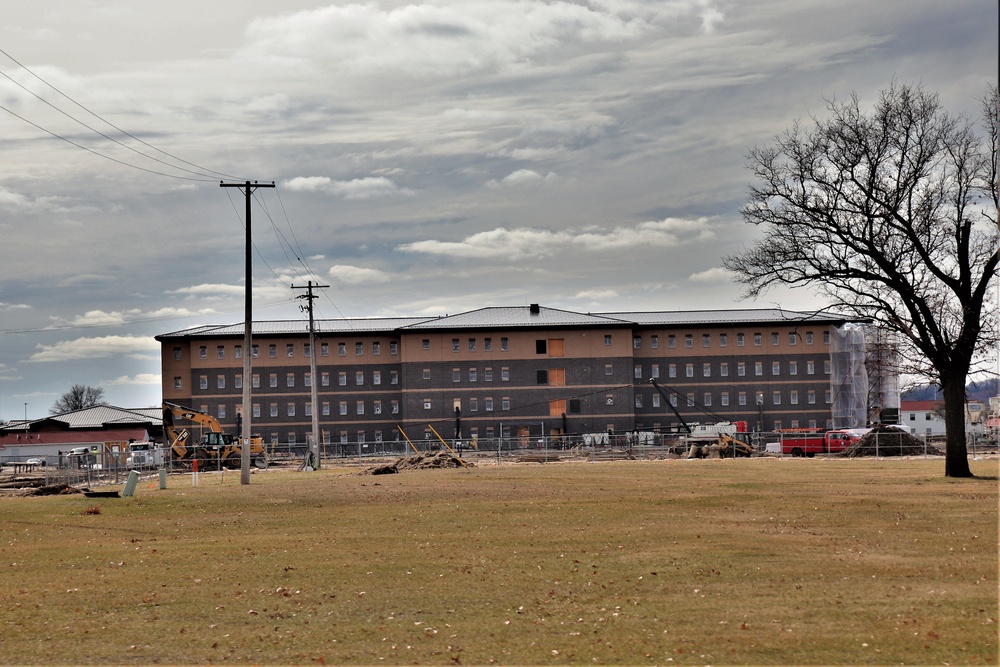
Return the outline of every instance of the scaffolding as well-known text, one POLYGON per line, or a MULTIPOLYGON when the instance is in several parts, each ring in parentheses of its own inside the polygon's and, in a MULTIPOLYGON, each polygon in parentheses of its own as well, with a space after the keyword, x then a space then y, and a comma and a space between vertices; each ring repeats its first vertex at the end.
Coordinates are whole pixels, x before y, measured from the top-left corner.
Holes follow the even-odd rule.
POLYGON ((866 335, 865 328, 862 324, 848 323, 838 327, 833 327, 831 334, 831 358, 832 426, 836 429, 865 427, 868 423, 869 403, 869 379, 866 364, 866 335))
POLYGON ((894 333, 877 326, 866 327, 866 365, 869 385, 868 396, 868 423, 898 424, 900 407, 900 386, 899 375, 900 361, 898 340, 894 333))

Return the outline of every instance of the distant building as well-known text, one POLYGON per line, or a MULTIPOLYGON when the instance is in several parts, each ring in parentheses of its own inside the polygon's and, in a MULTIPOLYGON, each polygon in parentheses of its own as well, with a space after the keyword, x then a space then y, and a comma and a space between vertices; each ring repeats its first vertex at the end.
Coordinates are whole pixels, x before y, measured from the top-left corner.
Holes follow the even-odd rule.
MULTIPOLYGON (((909 429, 910 433, 917 436, 934 437, 942 437, 946 435, 943 400, 933 400, 911 401, 901 400, 900 423, 909 429)), ((987 430, 988 417, 986 404, 979 401, 969 401, 966 408, 965 427, 967 437, 976 436, 983 436, 987 430)))
POLYGON ((252 350, 244 350, 243 323, 197 327, 160 335, 164 400, 207 412, 217 418, 226 430, 236 431, 236 415, 242 413, 243 381, 252 382, 251 429, 270 443, 304 444, 311 431, 311 383, 316 381, 322 443, 356 446, 400 438, 400 428, 412 439, 431 439, 431 427, 446 438, 518 437, 527 442, 552 435, 573 437, 583 433, 678 429, 681 416, 686 422, 746 421, 750 430, 833 427, 835 413, 864 421, 868 396, 849 389, 853 379, 838 369, 864 367, 864 363, 847 363, 833 351, 832 339, 850 319, 838 314, 783 311, 779 309, 583 313, 534 306, 492 307, 441 317, 317 320, 317 349, 312 351, 305 321, 254 321, 252 350), (670 391, 669 406, 648 381, 652 377, 670 391), (243 353, 252 355, 252 378, 243 379, 243 353), (310 376, 310 356, 316 353, 317 379, 310 376))
POLYGON ((139 441, 154 439, 162 441, 162 413, 160 408, 125 409, 106 405, 101 405, 34 420, 19 420, 0 426, 0 457, 6 460, 22 460, 29 457, 54 456, 71 449, 84 446, 97 447, 97 451, 110 452, 132 440, 139 441))

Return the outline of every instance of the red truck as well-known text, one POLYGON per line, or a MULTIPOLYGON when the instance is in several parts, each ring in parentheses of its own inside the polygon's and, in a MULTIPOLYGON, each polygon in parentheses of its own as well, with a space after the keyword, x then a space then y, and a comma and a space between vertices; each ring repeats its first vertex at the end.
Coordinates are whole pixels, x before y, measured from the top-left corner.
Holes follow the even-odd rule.
POLYGON ((782 454, 797 456, 812 456, 818 453, 836 453, 844 450, 861 439, 869 429, 842 429, 812 432, 780 432, 780 450, 782 454))

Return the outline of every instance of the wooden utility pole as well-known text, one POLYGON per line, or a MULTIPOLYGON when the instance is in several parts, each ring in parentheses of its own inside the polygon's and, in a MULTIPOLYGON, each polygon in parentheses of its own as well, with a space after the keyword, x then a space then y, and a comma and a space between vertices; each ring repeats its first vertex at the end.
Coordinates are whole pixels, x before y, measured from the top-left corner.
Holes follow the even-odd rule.
POLYGON ((317 470, 321 467, 320 444, 321 433, 319 427, 317 356, 316 336, 313 309, 313 300, 318 297, 313 292, 313 288, 326 288, 330 286, 315 284, 310 280, 305 288, 292 285, 292 289, 306 289, 307 293, 296 297, 307 300, 307 305, 301 308, 308 310, 310 342, 311 405, 313 444, 311 450, 313 468, 317 470))
POLYGON ((245 196, 245 302, 243 368, 243 395, 241 441, 241 484, 245 485, 250 483, 250 446, 252 414, 252 374, 252 248, 251 225, 251 197, 257 188, 275 188, 274 182, 263 184, 247 180, 243 183, 230 183, 220 182, 220 188, 233 187, 241 189, 245 196))

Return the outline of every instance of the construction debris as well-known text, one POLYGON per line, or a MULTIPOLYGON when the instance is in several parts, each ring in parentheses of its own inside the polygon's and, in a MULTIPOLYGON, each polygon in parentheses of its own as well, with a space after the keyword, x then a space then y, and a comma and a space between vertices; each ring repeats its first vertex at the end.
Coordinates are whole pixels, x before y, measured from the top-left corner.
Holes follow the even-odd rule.
POLYGON ((858 441, 840 453, 841 457, 857 457, 876 456, 881 457, 900 456, 943 455, 943 452, 908 433, 897 428, 886 426, 877 426, 858 441))
POLYGON ((404 470, 431 469, 469 467, 473 465, 445 451, 440 451, 433 454, 424 454, 398 458, 394 463, 374 467, 368 471, 371 475, 394 474, 404 470))

